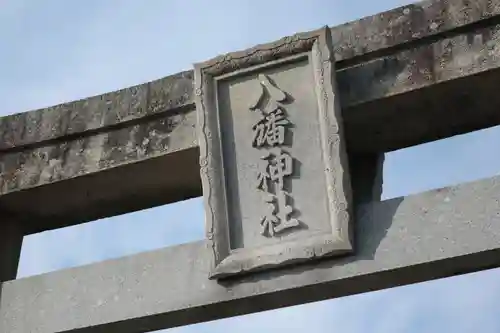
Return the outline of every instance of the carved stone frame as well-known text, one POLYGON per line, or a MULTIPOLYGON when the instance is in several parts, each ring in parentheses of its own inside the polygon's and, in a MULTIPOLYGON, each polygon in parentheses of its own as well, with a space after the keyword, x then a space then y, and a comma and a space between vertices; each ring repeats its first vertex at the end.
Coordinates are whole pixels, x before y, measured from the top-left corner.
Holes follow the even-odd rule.
POLYGON ((353 246, 351 219, 352 204, 348 162, 345 146, 340 105, 338 98, 335 74, 335 63, 329 27, 324 28, 283 38, 273 43, 259 45, 245 51, 236 52, 220 56, 206 62, 195 64, 195 98, 198 120, 198 136, 200 151, 200 171, 204 196, 208 245, 212 254, 211 270, 209 278, 219 278, 251 272, 322 257, 346 254, 352 252, 353 246), (243 70, 255 67, 269 67, 288 58, 295 58, 301 55, 308 57, 314 72, 315 87, 318 104, 321 144, 326 180, 325 190, 327 195, 330 214, 331 232, 300 239, 256 248, 232 250, 230 244, 228 211, 226 202, 225 181, 218 111, 217 92, 217 78, 223 76, 237 75, 243 70))

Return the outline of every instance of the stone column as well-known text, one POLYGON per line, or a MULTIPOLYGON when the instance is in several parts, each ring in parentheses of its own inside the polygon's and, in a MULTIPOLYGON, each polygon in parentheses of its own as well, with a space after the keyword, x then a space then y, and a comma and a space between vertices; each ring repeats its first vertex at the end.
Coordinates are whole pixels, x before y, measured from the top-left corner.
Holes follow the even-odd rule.
POLYGON ((383 165, 385 156, 382 152, 378 154, 354 154, 350 156, 349 167, 350 169, 354 203, 359 204, 375 201, 381 201, 381 199, 383 188, 383 165))
POLYGON ((9 217, 5 218, 5 215, 0 223, 0 282, 2 282, 15 279, 17 275, 18 264, 22 245, 23 233, 20 224, 16 223, 15 219, 9 217))

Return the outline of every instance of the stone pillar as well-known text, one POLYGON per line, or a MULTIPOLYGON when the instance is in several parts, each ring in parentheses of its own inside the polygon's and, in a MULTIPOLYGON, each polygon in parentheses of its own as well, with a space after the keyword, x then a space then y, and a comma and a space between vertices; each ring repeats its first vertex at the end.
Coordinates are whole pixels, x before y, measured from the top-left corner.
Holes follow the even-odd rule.
POLYGON ((14 221, 16 220, 9 217, 3 217, 0 223, 0 282, 2 282, 15 279, 17 275, 18 264, 22 247, 23 233, 19 224, 14 221))
POLYGON ((375 201, 381 201, 383 186, 383 165, 385 157, 384 153, 378 154, 354 154, 350 156, 349 167, 350 169, 354 203, 359 204, 375 201))

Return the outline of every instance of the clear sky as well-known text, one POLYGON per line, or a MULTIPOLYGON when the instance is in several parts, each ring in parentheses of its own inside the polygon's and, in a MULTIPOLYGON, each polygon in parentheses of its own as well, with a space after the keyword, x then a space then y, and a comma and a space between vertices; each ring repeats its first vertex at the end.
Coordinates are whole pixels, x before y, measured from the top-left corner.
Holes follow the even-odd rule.
MULTIPOLYGON (((73 1, 65 0, 0 0, 0 116, 39 108, 103 93, 152 80, 191 68, 193 62, 203 61, 218 54, 248 47, 293 33, 317 28, 327 24, 332 26, 409 3, 409 0, 213 0, 209 1, 165 0, 134 1, 100 0, 73 1)), ((500 271, 494 270, 475 274, 318 303, 173 329, 167 332, 239 332, 277 331, 322 333, 327 332, 357 333, 428 332, 500 332, 500 271)), ((25 277, 204 238, 203 204, 199 198, 162 207, 26 237, 24 241, 18 276, 25 277)), ((498 174, 500 170, 500 160, 495 152, 500 140, 500 129, 495 128, 387 154, 384 172, 384 197, 389 198, 498 174)))

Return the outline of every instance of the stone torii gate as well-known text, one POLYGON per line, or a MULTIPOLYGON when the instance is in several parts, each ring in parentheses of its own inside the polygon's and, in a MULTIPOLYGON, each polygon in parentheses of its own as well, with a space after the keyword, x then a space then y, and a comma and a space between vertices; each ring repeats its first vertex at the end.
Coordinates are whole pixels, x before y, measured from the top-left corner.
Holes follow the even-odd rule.
POLYGON ((336 27, 299 34, 241 52, 232 53, 195 66, 194 70, 107 94, 0 119, 0 333, 99 332, 138 333, 388 288, 496 267, 500 265, 500 181, 498 177, 381 202, 383 153, 500 124, 500 0, 433 0, 410 5, 336 27), (15 280, 22 236, 204 195, 208 228, 206 240, 27 278, 15 280))

